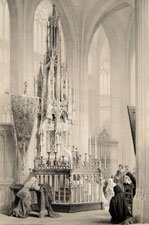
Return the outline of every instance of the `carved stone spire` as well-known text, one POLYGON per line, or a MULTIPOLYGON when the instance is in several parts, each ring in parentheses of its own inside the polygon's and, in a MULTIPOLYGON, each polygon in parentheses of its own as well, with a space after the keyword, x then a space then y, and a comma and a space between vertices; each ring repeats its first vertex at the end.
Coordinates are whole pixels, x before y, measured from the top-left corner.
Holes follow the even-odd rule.
POLYGON ((61 35, 60 28, 59 17, 56 11, 55 5, 53 5, 53 10, 52 15, 49 16, 47 24, 47 34, 46 43, 47 47, 45 55, 42 69, 40 65, 38 77, 38 97, 40 97, 41 103, 41 120, 39 116, 40 131, 43 135, 39 137, 40 139, 38 145, 41 149, 42 155, 46 154, 47 152, 60 150, 60 144, 58 145, 56 144, 62 142, 62 149, 65 147, 69 148, 70 144, 70 137, 71 117, 68 115, 69 111, 72 116, 72 111, 68 105, 70 103, 72 107, 72 100, 71 102, 72 96, 68 99, 69 92, 68 87, 68 77, 66 65, 61 65, 61 35), (65 143, 68 138, 67 147, 63 143, 65 143), (57 140, 60 138, 59 142, 57 140))
POLYGON ((52 17, 56 17, 57 16, 56 13, 55 5, 53 3, 53 8, 52 17))
POLYGON ((41 76, 42 73, 41 62, 40 63, 39 73, 41 76))
POLYGON ((47 44, 47 53, 49 49, 50 50, 53 50, 51 49, 58 50, 58 41, 60 37, 59 36, 59 31, 58 33, 59 27, 59 22, 58 24, 59 18, 58 14, 57 16, 55 5, 53 5, 52 17, 51 14, 48 19, 47 28, 47 40, 46 38, 47 44))
POLYGON ((37 80, 37 96, 40 97, 42 96, 42 70, 41 63, 40 61, 40 66, 38 75, 37 80))

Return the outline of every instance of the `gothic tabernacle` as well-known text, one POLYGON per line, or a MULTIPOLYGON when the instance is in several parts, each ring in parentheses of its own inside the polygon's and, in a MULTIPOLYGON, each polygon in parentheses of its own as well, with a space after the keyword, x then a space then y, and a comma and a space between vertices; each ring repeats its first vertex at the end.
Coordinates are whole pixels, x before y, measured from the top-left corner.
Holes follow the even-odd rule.
POLYGON ((69 156, 69 152, 71 152, 71 129, 74 118, 74 96, 73 91, 70 80, 67 73, 67 69, 65 64, 61 62, 61 36, 59 22, 59 18, 53 5, 53 10, 52 16, 53 17, 49 16, 47 25, 46 54, 43 64, 43 69, 40 65, 40 68, 37 81, 37 94, 40 99, 40 108, 38 118, 37 144, 38 154, 44 158, 48 155, 52 158, 52 156, 60 158, 65 156, 69 156))
POLYGON ((71 132, 74 119, 75 110, 74 109, 74 95, 70 79, 68 76, 66 66, 61 61, 61 37, 59 23, 59 18, 56 13, 55 6, 53 6, 53 10, 52 17, 49 15, 47 26, 47 38, 46 42, 47 48, 46 55, 43 64, 43 68, 40 67, 37 82, 37 94, 40 100, 40 104, 38 116, 37 133, 37 156, 34 161, 34 169, 32 170, 32 174, 37 177, 39 185, 46 182, 53 188, 53 204, 56 208, 56 210, 65 211, 78 211, 85 210, 86 208, 86 204, 92 204, 87 209, 96 208, 102 208, 101 198, 102 188, 101 182, 102 180, 100 167, 100 163, 97 159, 93 159, 91 155, 85 154, 84 161, 75 146, 71 146, 71 132))

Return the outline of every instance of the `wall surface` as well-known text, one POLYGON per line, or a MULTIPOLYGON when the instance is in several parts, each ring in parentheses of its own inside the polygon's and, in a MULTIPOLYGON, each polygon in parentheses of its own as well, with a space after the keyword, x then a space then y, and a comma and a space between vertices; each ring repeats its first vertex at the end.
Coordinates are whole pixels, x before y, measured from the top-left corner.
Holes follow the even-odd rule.
POLYGON ((11 205, 11 192, 9 188, 10 185, 15 181, 16 171, 16 155, 15 148, 14 131, 12 125, 4 124, 0 124, 0 211, 6 211, 11 205))

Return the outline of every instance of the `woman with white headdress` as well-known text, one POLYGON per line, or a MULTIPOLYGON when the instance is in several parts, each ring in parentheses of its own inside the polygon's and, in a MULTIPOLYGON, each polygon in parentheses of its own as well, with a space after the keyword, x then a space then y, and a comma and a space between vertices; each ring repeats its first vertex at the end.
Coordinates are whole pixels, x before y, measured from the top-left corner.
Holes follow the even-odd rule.
POLYGON ((116 182, 115 184, 112 178, 109 178, 107 187, 106 188, 106 198, 108 201, 109 203, 111 199, 114 195, 114 189, 112 189, 116 186, 116 182))
POLYGON ((39 190, 40 188, 37 183, 37 179, 35 177, 31 177, 30 180, 29 180, 24 184, 23 188, 19 191, 18 192, 16 196, 18 199, 18 203, 13 209, 11 213, 12 216, 23 218, 26 218, 31 210, 31 197, 30 188, 35 188, 33 189, 39 190))

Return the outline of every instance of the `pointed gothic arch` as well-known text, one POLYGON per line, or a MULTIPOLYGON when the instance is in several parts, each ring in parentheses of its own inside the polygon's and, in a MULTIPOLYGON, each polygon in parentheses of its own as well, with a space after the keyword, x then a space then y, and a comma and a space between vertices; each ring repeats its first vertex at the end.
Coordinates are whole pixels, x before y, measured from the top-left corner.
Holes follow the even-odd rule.
MULTIPOLYGON (((89 82, 89 107, 89 118, 93 118, 89 120, 89 131, 91 136, 96 135, 96 133, 102 128, 105 123, 105 121, 108 121, 109 127, 111 126, 111 117, 110 96, 110 50, 108 40, 103 27, 101 25, 98 30, 96 32, 93 38, 88 56, 88 61, 89 69, 88 67, 89 80, 91 80, 91 82, 89 82)), ((110 128, 109 131, 110 133, 110 128)))

